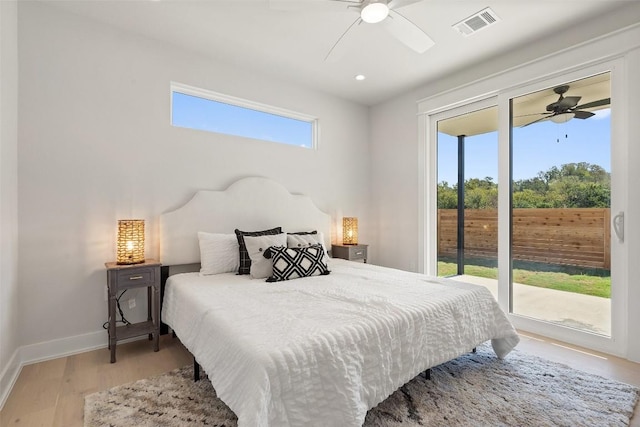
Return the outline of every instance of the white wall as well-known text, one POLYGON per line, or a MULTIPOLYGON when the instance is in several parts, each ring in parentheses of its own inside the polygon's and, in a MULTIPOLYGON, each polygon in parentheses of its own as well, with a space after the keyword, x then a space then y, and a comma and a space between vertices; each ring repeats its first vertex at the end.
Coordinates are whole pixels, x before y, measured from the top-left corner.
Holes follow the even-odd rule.
MULTIPOLYGON (((398 192, 397 176, 421 176, 417 158, 421 149, 417 133, 419 124, 417 102, 428 97, 431 107, 443 108, 508 88, 514 83, 501 78, 504 73, 524 65, 530 70, 537 70, 540 76, 549 75, 603 58, 614 52, 622 52, 625 47, 637 46, 636 32, 619 32, 620 28, 640 22, 640 3, 634 2, 616 12, 592 22, 586 22, 548 39, 537 42, 528 48, 505 54, 395 98, 372 108, 371 114, 372 132, 372 184, 376 191, 374 199, 377 206, 374 219, 378 226, 373 244, 380 247, 379 260, 386 266, 416 270, 420 264, 418 244, 422 218, 418 218, 421 182, 417 179, 403 183, 403 192, 398 192), (540 60, 562 49, 570 48, 574 43, 577 47, 566 50, 557 60, 540 60), (415 217, 416 221, 397 233, 392 224, 411 222, 415 217), (393 162, 388 162, 392 146, 397 156, 393 162), (569 59, 575 49, 580 52, 572 63, 569 59), (609 33, 623 35, 616 38, 600 37, 609 33), (390 206, 403 206, 403 209, 391 209, 390 206), (585 41, 585 37, 592 37, 593 41, 585 41), (404 210, 413 206, 414 211, 404 210), (540 69, 542 63, 547 69, 540 69)), ((640 194, 630 185, 628 191, 627 223, 629 264, 626 276, 630 278, 628 294, 621 297, 628 298, 630 308, 628 321, 631 327, 639 323, 640 294, 633 280, 640 272, 633 260, 640 258, 640 232, 633 229, 633 224, 640 223, 640 194)), ((640 73, 638 51, 625 52, 627 94, 640 93, 640 84, 636 78, 640 73)), ((629 181, 635 183, 640 177, 636 166, 640 158, 640 153, 632 137, 628 160, 629 181)), ((629 333, 627 357, 640 361, 640 338, 629 333)), ((629 117, 626 122, 628 135, 638 135, 638 119, 629 117)), ((626 112, 632 111, 638 100, 632 95, 620 105, 627 105, 626 112)))
MULTIPOLYGON (((309 194, 319 207, 340 219, 342 214, 362 217, 362 239, 367 239, 369 188, 368 108, 243 69, 231 68, 212 59, 76 16, 42 4, 26 2, 19 5, 20 96, 19 111, 19 277, 21 292, 19 304, 20 337, 24 360, 33 360, 89 347, 106 345, 107 335, 101 328, 107 317, 104 262, 115 259, 116 219, 133 217, 146 219, 148 257, 158 256, 157 216, 186 202, 197 189, 223 189, 242 176, 264 176, 273 178, 295 193, 309 194), (171 80, 319 117, 321 137, 318 151, 171 127, 169 121, 169 84, 171 80)), ((144 317, 145 293, 140 291, 134 313, 124 312, 134 320, 144 317)))
POLYGON ((371 123, 372 145, 372 208, 373 222, 376 226, 372 236, 373 240, 371 247, 376 249, 376 256, 374 263, 410 271, 417 271, 418 235, 416 227, 418 223, 418 200, 416 186, 418 182, 418 134, 416 100, 413 95, 406 95, 372 108, 371 123))
POLYGON ((17 351, 19 344, 18 317, 17 240, 17 107, 18 102, 17 91, 18 80, 17 67, 18 63, 17 48, 17 3, 12 1, 1 1, 0 6, 0 407, 2 406, 18 368, 17 351))

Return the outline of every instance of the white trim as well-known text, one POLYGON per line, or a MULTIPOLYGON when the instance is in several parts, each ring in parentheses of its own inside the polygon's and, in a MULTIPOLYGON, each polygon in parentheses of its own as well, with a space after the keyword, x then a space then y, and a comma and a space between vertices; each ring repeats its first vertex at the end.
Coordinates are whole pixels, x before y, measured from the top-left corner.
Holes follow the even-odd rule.
POLYGON ((19 349, 16 349, 12 355, 4 370, 0 375, 0 410, 2 410, 11 391, 17 380, 22 368, 22 364, 18 363, 19 355, 19 349))
MULTIPOLYGON (((433 275, 434 268, 427 255, 433 251, 433 227, 430 226, 431 220, 422 221, 423 218, 431 218, 433 198, 425 197, 418 197, 418 259, 417 272, 433 275)), ((431 127, 430 122, 430 117, 426 115, 418 115, 418 140, 420 141, 418 145, 418 188, 419 194, 424 195, 428 188, 432 188, 433 176, 433 171, 429 166, 428 175, 423 165, 428 164, 432 154, 430 150, 429 139, 427 132, 431 127)))
MULTIPOLYGON (((231 105, 264 113, 272 114, 291 119, 306 122, 312 125, 312 149, 317 149, 319 134, 318 118, 314 116, 297 112, 283 108, 265 104, 204 89, 195 87, 180 83, 171 81, 170 84, 170 123, 173 127, 173 98, 172 94, 176 92, 231 105)), ((264 140, 268 142, 277 142, 279 141, 264 140)))
POLYGON ((498 99, 498 213, 498 303, 506 313, 511 313, 512 297, 510 290, 510 285, 512 281, 511 242, 511 233, 512 227, 511 218, 511 175, 510 171, 511 159, 511 126, 509 100, 504 94, 499 94, 498 99), (509 183, 509 185, 503 185, 499 183, 509 183), (509 165, 509 167, 502 167, 502 165, 509 165))
POLYGON ((20 361, 22 366, 67 356, 106 347, 108 338, 106 329, 96 332, 68 337, 24 346, 20 347, 20 361))

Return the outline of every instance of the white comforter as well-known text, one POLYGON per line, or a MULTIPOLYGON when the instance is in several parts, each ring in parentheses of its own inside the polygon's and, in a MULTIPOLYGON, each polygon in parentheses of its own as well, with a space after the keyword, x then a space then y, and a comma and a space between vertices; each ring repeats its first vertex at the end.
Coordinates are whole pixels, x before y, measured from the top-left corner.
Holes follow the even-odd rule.
POLYGON ((238 416, 238 426, 342 426, 362 426, 367 410, 378 404, 421 371, 457 357, 490 338, 498 357, 504 357, 519 341, 517 334, 489 291, 482 287, 369 265, 332 259, 330 275, 273 283, 230 274, 202 277, 195 273, 171 276, 167 283, 162 314, 163 321, 171 327, 207 373, 218 395, 238 416))

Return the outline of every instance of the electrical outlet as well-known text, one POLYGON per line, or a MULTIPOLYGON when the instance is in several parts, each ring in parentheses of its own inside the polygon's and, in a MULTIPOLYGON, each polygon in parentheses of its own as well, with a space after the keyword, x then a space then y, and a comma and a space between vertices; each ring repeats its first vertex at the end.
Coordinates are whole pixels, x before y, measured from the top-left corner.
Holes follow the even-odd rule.
POLYGON ((132 298, 128 300, 129 309, 132 309, 136 307, 136 300, 132 298))

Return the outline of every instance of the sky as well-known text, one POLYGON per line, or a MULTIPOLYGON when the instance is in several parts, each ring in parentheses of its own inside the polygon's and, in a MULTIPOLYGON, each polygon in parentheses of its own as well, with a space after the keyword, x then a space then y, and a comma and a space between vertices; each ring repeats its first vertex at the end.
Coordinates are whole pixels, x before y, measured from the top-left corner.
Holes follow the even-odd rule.
POLYGON ((174 91, 172 98, 172 124, 175 126, 264 140, 309 148, 313 147, 313 123, 233 105, 189 95, 174 91))
MULTIPOLYGON (((529 126, 513 129, 513 180, 533 178, 541 171, 546 171, 552 167, 568 163, 585 162, 602 166, 606 171, 611 172, 610 123, 610 108, 597 111, 595 116, 582 120, 575 118, 566 123, 559 124, 546 120, 529 126)), ((494 182, 498 182, 498 138, 497 131, 485 134, 465 138, 465 179, 492 177, 494 182)), ((438 134, 438 182, 447 181, 451 186, 457 182, 457 138, 442 133, 438 134)))

